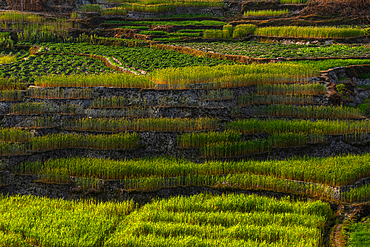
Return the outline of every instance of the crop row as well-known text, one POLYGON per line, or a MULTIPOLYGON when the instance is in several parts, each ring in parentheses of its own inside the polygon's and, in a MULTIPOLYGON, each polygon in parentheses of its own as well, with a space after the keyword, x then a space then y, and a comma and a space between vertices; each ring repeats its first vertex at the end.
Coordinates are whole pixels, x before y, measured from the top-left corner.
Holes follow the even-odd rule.
POLYGON ((139 144, 139 135, 136 133, 128 134, 130 133, 119 133, 121 134, 105 135, 90 135, 68 134, 51 134, 44 136, 39 137, 35 137, 31 139, 27 142, 23 144, 14 144, 6 142, 0 142, 0 155, 14 155, 27 154, 28 151, 39 151, 52 150, 62 148, 81 148, 102 149, 106 150, 115 149, 131 149, 137 147, 139 144))
POLYGON ((282 10, 249 10, 245 12, 244 11, 244 16, 278 16, 285 15, 289 13, 289 10, 287 9, 282 10))
POLYGON ((30 162, 22 163, 17 166, 17 172, 29 174, 44 174, 44 170, 59 172, 65 172, 70 176, 95 178, 112 180, 131 179, 156 178, 161 179, 161 183, 166 179, 178 177, 179 182, 184 182, 184 177, 193 175, 200 176, 214 176, 216 180, 222 178, 219 176, 245 174, 245 177, 255 175, 260 175, 262 180, 265 176, 269 176, 281 179, 295 180, 314 183, 319 183, 334 186, 341 186, 352 184, 362 178, 370 176, 369 162, 370 158, 370 154, 363 154, 361 155, 340 155, 326 158, 304 157, 297 157, 285 160, 273 160, 259 161, 255 160, 229 161, 215 161, 209 160, 202 163, 196 163, 181 159, 177 159, 170 157, 155 157, 116 161, 116 160, 107 159, 72 157, 74 158, 51 159, 47 161, 30 162))
POLYGON ((222 64, 234 64, 234 62, 225 60, 214 59, 205 57, 197 57, 190 55, 178 53, 174 51, 161 50, 157 49, 152 49, 148 47, 137 47, 113 46, 96 45, 84 43, 43 43, 42 45, 49 48, 49 53, 77 53, 97 55, 114 58, 118 60, 122 67, 149 72, 155 70, 170 67, 177 67, 192 66, 207 65, 212 66, 222 64))
POLYGON ((52 75, 59 76, 63 74, 67 75, 76 74, 99 74, 107 72, 111 72, 114 71, 104 65, 101 61, 91 58, 82 57, 74 55, 42 55, 38 56, 31 56, 26 60, 19 60, 15 62, 7 64, 3 64, 0 69, 0 77, 13 78, 17 79, 21 82, 28 83, 33 83, 35 79, 41 76, 52 75))
POLYGON ((320 236, 325 222, 332 213, 327 204, 321 202, 306 204, 299 202, 293 203, 287 198, 282 200, 270 199, 263 197, 239 195, 231 195, 213 196, 201 194, 189 198, 177 197, 155 202, 146 205, 138 211, 128 216, 129 225, 120 225, 111 239, 107 241, 107 245, 118 246, 137 245, 145 239, 146 244, 153 246, 294 246, 319 246, 322 240, 320 236), (298 223, 298 219, 303 216, 307 217, 305 222, 314 221, 317 225, 307 225, 298 223), (251 218, 250 222, 243 222, 244 217, 251 218), (272 213, 277 218, 271 219, 272 213), (295 220, 289 220, 291 215, 295 220), (208 222, 198 222, 202 219, 208 222), (310 211, 314 208, 317 212, 310 211), (279 220, 281 216, 285 220, 279 220), (224 222, 228 220, 230 225, 224 222), (271 220, 268 225, 268 218, 271 220), (299 205, 303 208, 298 209, 299 205))
POLYGON ((72 130, 85 131, 110 131, 114 132, 119 131, 126 131, 130 130, 137 131, 192 131, 199 130, 197 131, 217 129, 218 127, 218 120, 206 117, 208 118, 189 119, 167 118, 156 118, 136 119, 132 120, 120 119, 116 120, 112 119, 94 119, 88 118, 73 120, 64 124, 63 128, 72 130))
POLYGON ((257 85, 257 90, 256 94, 261 95, 315 95, 326 94, 327 90, 326 86, 320 83, 310 83, 308 84, 281 84, 273 85, 275 84, 269 85, 270 84, 257 85))
POLYGON ((0 196, 0 222, 2 229, 0 235, 8 246, 15 246, 20 243, 24 246, 38 245, 57 246, 82 246, 86 247, 95 246, 146 246, 150 245, 163 246, 229 246, 264 246, 268 245, 283 246, 305 243, 305 246, 318 246, 322 242, 321 233, 324 229, 325 223, 332 214, 329 204, 320 201, 310 202, 295 201, 289 198, 278 199, 251 195, 230 195, 212 196, 205 193, 190 197, 178 197, 162 200, 156 200, 138 209, 134 203, 126 201, 120 202, 70 201, 31 196, 0 196), (210 231, 205 236, 205 230, 210 231))
POLYGON ((90 89, 89 88, 83 89, 73 89, 69 90, 58 88, 45 89, 43 88, 37 88, 33 87, 33 88, 28 89, 27 94, 28 97, 32 98, 49 99, 47 98, 64 99, 87 99, 94 98, 95 96, 94 92, 90 89))
POLYGON ((306 106, 284 105, 267 105, 265 106, 258 106, 254 108, 255 112, 255 115, 276 116, 294 117, 303 118, 325 118, 323 119, 334 118, 346 119, 350 118, 357 119, 363 118, 363 114, 361 110, 357 108, 338 106, 339 107, 333 106, 306 106))
MULTIPOLYGON (((246 141, 234 142, 224 141, 208 142, 202 143, 198 142, 197 145, 200 145, 200 152, 203 157, 220 157, 225 158, 266 152, 270 151, 272 147, 294 147, 317 143, 321 143, 325 141, 324 136, 315 134, 316 135, 307 135, 291 133, 284 133, 280 134, 273 134, 266 139, 257 139, 246 141)), ((184 138, 187 136, 182 136, 182 140, 185 146, 191 146, 188 139, 184 138)), ((359 139, 363 140, 362 135, 359 139)), ((352 139, 356 139, 356 137, 352 139)))
POLYGON ((286 105, 290 104, 303 105, 309 104, 310 105, 315 104, 314 98, 311 96, 294 96, 272 95, 268 96, 262 95, 242 95, 238 97, 238 104, 239 106, 260 105, 270 105, 281 104, 286 105))
MULTIPOLYGON (((121 96, 105 97, 96 98, 96 93, 90 88, 85 88, 81 89, 77 88, 68 89, 56 88, 42 88, 30 87, 24 95, 22 90, 0 90, 0 101, 17 101, 22 100, 25 95, 31 98, 50 99, 89 99, 94 98, 92 105, 93 108, 108 107, 122 107, 130 105, 168 105, 160 100, 155 101, 153 100, 149 101, 144 97, 142 101, 138 98, 121 96)), ((144 88, 154 86, 145 77, 141 77, 128 74, 106 74, 97 76, 83 76, 55 77, 41 78, 36 80, 36 85, 43 87, 58 87, 69 86, 91 87, 101 85, 96 83, 101 79, 110 79, 104 86, 123 87, 135 87, 144 88)), ((256 95, 316 95, 325 94, 327 90, 325 85, 318 83, 310 83, 308 84, 267 84, 257 85, 256 95)), ((218 89, 204 92, 199 91, 199 100, 210 100, 233 99, 233 91, 229 89, 222 90, 218 89)), ((186 102, 186 98, 179 100, 186 102)))
POLYGON ((22 100, 24 95, 22 90, 1 90, 0 93, 0 101, 20 101, 22 100))
POLYGON ((69 103, 58 105, 60 106, 52 105, 48 104, 44 102, 26 102, 24 103, 17 103, 12 105, 10 109, 10 114, 28 114, 26 115, 32 114, 53 113, 79 114, 84 114, 84 111, 81 105, 73 104, 69 104, 69 103))
POLYGON ((170 68, 154 71, 152 74, 153 81, 160 84, 169 84, 170 86, 178 84, 182 85, 214 82, 230 87, 249 86, 263 83, 266 84, 274 84, 306 82, 308 78, 317 75, 317 72, 313 70, 309 67, 292 64, 277 63, 273 64, 268 64, 233 65, 221 65, 212 67, 206 66, 198 66, 178 68, 170 68))
POLYGON ((257 29, 255 33, 256 35, 260 35, 278 37, 300 37, 307 38, 305 37, 323 38, 327 38, 350 37, 356 37, 363 36, 367 33, 364 29, 352 28, 346 28, 324 27, 310 27, 288 26, 284 26, 280 27, 262 27, 257 29))
POLYGON ((277 58, 282 57, 287 58, 310 57, 337 57, 366 56, 370 55, 369 48, 363 45, 346 45, 342 44, 326 45, 304 44, 293 44, 271 43, 266 43, 254 41, 242 41, 240 42, 236 41, 232 42, 228 41, 222 41, 218 42, 200 42, 192 43, 188 42, 184 43, 179 42, 171 44, 177 46, 187 47, 205 52, 212 51, 216 53, 234 55, 242 55, 257 58, 277 58))
MULTIPOLYGON (((269 133, 285 133, 290 132, 308 134, 337 135, 351 134, 362 133, 370 133, 370 125, 369 121, 357 121, 335 120, 318 120, 314 121, 304 120, 278 120, 280 119, 272 120, 249 119, 240 120, 231 122, 225 125, 225 129, 235 131, 238 133, 250 134, 269 133)), ((193 136, 198 135, 194 133, 193 136)))
MULTIPOLYGON (((314 121, 293 119, 288 121, 278 119, 274 120, 246 119, 234 121, 227 123, 221 127, 217 119, 207 118, 190 119, 168 118, 150 118, 127 120, 129 119, 95 119, 87 118, 63 122, 52 117, 40 117, 29 122, 29 124, 23 127, 37 128, 44 127, 55 127, 59 126, 63 129, 71 129, 81 131, 107 131, 116 132, 132 130, 133 131, 192 131, 213 130, 218 129, 246 134, 258 134, 265 133, 269 134, 278 133, 296 133, 307 134, 334 135, 361 134, 370 132, 370 125, 368 121, 328 120, 318 120, 314 121)), ((212 135, 216 134, 221 142, 232 132, 210 132, 210 134, 204 133, 190 133, 191 137, 187 137, 195 140, 203 138, 202 135, 207 139, 212 135)), ((13 133, 18 131, 11 129, 4 129, 4 135, 12 136, 13 142, 20 142, 13 133)))

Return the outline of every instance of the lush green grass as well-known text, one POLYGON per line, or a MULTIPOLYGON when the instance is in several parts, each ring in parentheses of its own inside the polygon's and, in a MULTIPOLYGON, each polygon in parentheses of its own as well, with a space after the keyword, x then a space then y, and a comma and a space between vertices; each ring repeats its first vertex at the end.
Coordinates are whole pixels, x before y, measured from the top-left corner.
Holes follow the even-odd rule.
POLYGON ((366 217, 359 222, 349 222, 348 224, 345 228, 345 235, 349 236, 348 242, 348 246, 353 247, 358 247, 369 246, 370 244, 370 218, 366 217))
POLYGON ((322 242, 321 235, 326 221, 331 214, 329 205, 320 201, 314 202, 304 202, 294 201, 287 198, 280 200, 264 197, 240 195, 230 195, 214 196, 202 194, 190 197, 178 197, 155 201, 146 205, 138 211, 128 216, 129 225, 120 225, 104 246, 190 246, 296 246, 318 246, 322 242))
POLYGON ((0 236, 1 237, 0 246, 79 246, 84 247, 101 245, 109 235, 119 224, 123 222, 126 216, 136 208, 134 203, 130 202, 103 202, 105 203, 90 201, 70 201, 59 199, 49 199, 44 197, 28 196, 2 196, 0 198, 0 223, 1 227, 0 236), (5 241, 3 237, 5 232, 5 241))

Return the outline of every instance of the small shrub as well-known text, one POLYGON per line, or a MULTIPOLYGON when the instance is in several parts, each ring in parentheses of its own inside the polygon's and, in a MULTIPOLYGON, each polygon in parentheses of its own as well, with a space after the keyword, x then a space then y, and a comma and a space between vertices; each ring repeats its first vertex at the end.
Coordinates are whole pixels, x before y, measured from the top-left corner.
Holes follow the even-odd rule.
POLYGON ((338 84, 340 85, 336 85, 336 87, 337 91, 341 94, 343 94, 345 87, 345 85, 343 84, 338 84))
POLYGON ((223 31, 226 32, 227 32, 228 39, 230 37, 232 37, 233 31, 233 26, 228 24, 229 25, 224 25, 223 27, 223 31))
POLYGON ((246 37, 250 34, 253 34, 257 28, 257 26, 252 24, 240 24, 242 25, 237 25, 234 30, 233 34, 233 38, 241 38, 246 37))
POLYGON ((206 30, 204 33, 203 37, 207 39, 217 39, 230 38, 229 34, 229 30, 206 30))

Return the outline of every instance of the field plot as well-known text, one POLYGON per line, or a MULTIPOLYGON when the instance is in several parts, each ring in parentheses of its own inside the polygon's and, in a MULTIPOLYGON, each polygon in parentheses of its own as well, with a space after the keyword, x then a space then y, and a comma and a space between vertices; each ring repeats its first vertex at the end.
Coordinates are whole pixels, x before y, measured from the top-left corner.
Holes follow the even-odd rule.
POLYGON ((50 246, 93 246, 102 245, 108 234, 116 228, 129 213, 136 209, 133 202, 108 202, 102 203, 90 201, 69 201, 58 199, 50 199, 42 197, 26 196, 0 196, 1 203, 0 210, 1 214, 0 219, 0 223, 1 227, 0 236, 5 237, 0 241, 0 246, 31 246, 35 245, 50 246))
POLYGON ((331 211, 327 204, 318 201, 309 203, 290 201, 289 198, 278 200, 265 197, 238 195, 213 196, 202 194, 192 197, 177 197, 166 200, 156 201, 145 206, 127 217, 127 225, 120 225, 110 239, 106 242, 106 246, 128 245, 143 246, 234 246, 301 246, 319 246, 322 241, 321 236, 326 220, 331 216, 331 211))
POLYGON ((102 55, 115 58, 125 67, 147 71, 151 71, 168 67, 180 67, 189 66, 206 65, 231 64, 234 62, 200 57, 196 57, 189 55, 181 54, 171 51, 153 49, 142 47, 118 47, 102 46, 83 44, 62 44, 64 43, 55 44, 45 43, 44 45, 50 49, 49 52, 66 53, 80 53, 87 54, 102 55))
POLYGON ((26 83, 32 83, 36 77, 48 75, 59 75, 66 74, 64 75, 77 74, 99 74, 107 72, 111 72, 114 71, 104 65, 101 61, 91 58, 82 57, 74 55, 41 55, 39 56, 30 56, 25 60, 21 60, 11 63, 3 64, 0 69, 0 76, 4 78, 13 78, 26 83))
POLYGON ((262 1, 182 0, 106 0, 87 4, 61 4, 32 2, 19 5, 7 0, 7 9, 19 9, 23 11, 0 11, 0 182, 0 246, 172 246, 336 246, 367 246, 370 190, 370 66, 369 27, 364 24, 370 13, 365 1, 339 1, 300 0, 262 1), (345 2, 352 8, 342 7, 345 2))
POLYGON ((347 222, 346 226, 344 229, 344 235, 348 236, 349 237, 348 242, 348 246, 358 247, 361 246, 366 246, 370 244, 370 239, 369 235, 370 231, 369 219, 370 218, 366 217, 361 220, 361 221, 356 223, 356 222, 351 221, 347 222))
POLYGON ((370 55, 370 48, 364 45, 325 45, 321 46, 313 44, 308 45, 304 44, 300 45, 296 44, 291 44, 287 45, 280 43, 265 43, 253 41, 235 42, 231 42, 210 42, 204 43, 200 42, 194 43, 186 42, 188 43, 173 43, 176 45, 187 47, 202 51, 210 51, 223 54, 238 55, 243 55, 251 57, 264 58, 275 58, 282 57, 287 58, 310 57, 346 57, 361 56, 366 57, 370 55))
POLYGON ((166 200, 157 200, 139 209, 131 202, 111 202, 99 203, 91 201, 69 201, 30 196, 1 196, 0 218, 2 242, 0 246, 31 246, 35 244, 51 246, 133 246, 202 246, 206 244, 210 246, 287 246, 294 244, 309 246, 319 246, 322 242, 322 234, 326 221, 330 218, 332 213, 329 205, 320 201, 312 202, 305 202, 295 201, 285 198, 279 200, 267 197, 238 195, 230 195, 214 196, 206 194, 202 194, 192 197, 177 197, 166 200), (22 220, 17 219, 22 216, 22 220))

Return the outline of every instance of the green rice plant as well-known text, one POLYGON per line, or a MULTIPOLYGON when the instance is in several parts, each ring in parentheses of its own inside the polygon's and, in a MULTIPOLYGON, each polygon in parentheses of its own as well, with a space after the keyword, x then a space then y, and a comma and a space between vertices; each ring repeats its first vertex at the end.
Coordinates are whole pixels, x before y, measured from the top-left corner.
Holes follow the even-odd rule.
POLYGON ((241 25, 237 25, 234 29, 232 37, 235 38, 240 38, 247 37, 249 35, 254 33, 257 28, 257 26, 252 24, 239 24, 241 25))
POLYGON ((286 96, 278 95, 242 95, 238 97, 238 105, 241 106, 258 105, 273 104, 284 104, 282 105, 291 104, 295 104, 300 105, 311 104, 309 105, 315 104, 314 99, 312 96, 296 96, 290 95, 286 96))
POLYGON ((203 38, 206 39, 225 39, 230 38, 228 30, 220 30, 212 29, 208 29, 203 32, 203 38))
POLYGON ((158 1, 136 1, 114 0, 108 0, 107 2, 121 3, 120 7, 121 7, 129 11, 143 12, 152 13, 158 13, 165 12, 173 10, 178 7, 199 7, 203 8, 212 7, 223 7, 224 3, 220 0, 204 1, 193 1, 195 0, 187 1, 170 1, 166 0, 158 1))
POLYGON ((201 194, 190 197, 173 197, 169 199, 156 200, 146 205, 138 211, 128 216, 130 225, 120 225, 115 232, 106 242, 104 246, 143 246, 143 242, 148 245, 153 246, 246 246, 319 246, 322 241, 321 235, 324 230, 325 223, 332 214, 329 204, 320 201, 310 202, 293 201, 289 198, 278 199, 252 195, 237 195, 233 194, 218 196, 206 194, 201 194), (244 222, 246 218, 250 219, 244 222))
POLYGON ((85 111, 85 115, 90 118, 90 117, 97 118, 141 118, 150 117, 153 115, 149 109, 145 107, 126 107, 128 108, 118 109, 88 109, 85 111))
POLYGON ((62 104, 59 106, 46 104, 45 102, 26 102, 24 103, 17 103, 12 105, 10 109, 10 114, 17 114, 15 115, 22 114, 26 115, 39 114, 47 113, 68 114, 81 114, 85 113, 81 105, 71 104, 62 104))
POLYGON ((370 185, 367 184, 357 188, 352 188, 348 191, 344 192, 341 193, 341 197, 342 201, 349 202, 351 203, 354 202, 368 201, 370 197, 370 185))
POLYGON ((121 7, 116 7, 112 8, 108 8, 104 9, 101 11, 101 15, 106 16, 123 16, 127 15, 127 11, 121 7))
POLYGON ((309 27, 287 26, 283 26, 281 27, 263 27, 256 29, 254 34, 258 35, 278 37, 291 37, 314 38, 337 38, 354 37, 358 37, 363 36, 366 34, 364 29, 354 28, 347 28, 325 27, 309 27))
MULTIPOLYGON (((352 184, 361 179, 370 176, 370 154, 361 155, 341 155, 323 158, 309 157, 296 157, 283 160, 269 160, 261 161, 249 159, 238 161, 226 161, 208 160, 202 163, 197 163, 182 159, 176 159, 172 157, 154 157, 125 160, 119 160, 77 157, 56 159, 52 159, 42 162, 27 162, 19 164, 15 169, 17 173, 28 174, 41 174, 42 170, 48 169, 55 172, 66 171, 70 176, 114 180, 121 180, 125 189, 145 189, 145 186, 140 184, 138 179, 153 179, 151 187, 156 189, 171 186, 187 186, 196 185, 196 178, 203 179, 202 185, 212 186, 223 177, 229 174, 236 177, 245 174, 244 180, 249 176, 253 176, 261 181, 265 178, 267 189, 272 189, 277 183, 268 184, 266 180, 280 181, 291 186, 291 191, 299 192, 299 187, 303 184, 290 181, 295 180, 308 183, 317 183, 318 187, 323 185, 330 186, 343 186, 352 184), (177 178, 176 182, 170 179, 177 178)), ((258 189, 257 183, 249 182, 254 180, 247 179, 245 183, 253 185, 258 189)), ((220 156, 225 155, 225 150, 220 156)))
POLYGON ((12 105, 10 109, 10 113, 13 114, 24 114, 28 115, 33 114, 52 113, 54 113, 58 111, 53 107, 48 106, 46 103, 42 102, 27 102, 25 103, 17 103, 12 105))
POLYGON ((21 22, 40 23, 44 20, 43 19, 40 15, 29 13, 24 13, 17 11, 5 11, 0 13, 0 21, 5 22, 21 22))
POLYGON ((130 133, 119 133, 121 134, 105 135, 90 135, 68 134, 51 134, 44 136, 34 138, 29 142, 30 150, 35 151, 51 150, 63 148, 78 148, 101 149, 105 150, 116 149, 131 149, 136 147, 140 144, 139 135, 136 133, 128 134, 130 133))
MULTIPOLYGON (((6 56, 0 56, 0 64, 4 64, 11 63, 17 61, 17 58, 14 56, 8 56, 4 55, 6 56)), ((0 45, 1 48, 3 46, 1 45, 0 45)))
POLYGON ((95 97, 94 93, 91 89, 87 88, 81 89, 73 89, 51 88, 40 88, 32 87, 34 88, 29 88, 27 92, 30 98, 47 99, 90 99, 95 97))
POLYGON ((241 142, 220 142, 208 144, 200 148, 201 155, 204 157, 230 157, 241 156, 269 151, 271 148, 271 140, 259 140, 255 139, 257 140, 253 140, 241 142))
POLYGON ((318 61, 306 60, 296 61, 282 62, 287 65, 290 64, 301 65, 310 67, 317 71, 327 70, 333 68, 340 67, 344 67, 354 65, 370 65, 370 61, 367 59, 329 59, 325 60, 318 61))
POLYGON ((27 148, 25 144, 14 143, 4 142, 0 141, 0 155, 4 156, 8 156, 21 155, 26 154, 26 152, 27 148))
POLYGON ((342 226, 341 229, 341 233, 344 238, 346 238, 347 242, 347 246, 360 247, 369 245, 370 241, 370 224, 369 216, 365 216, 364 218, 360 219, 356 219, 350 218, 344 221, 342 226))
POLYGON ((0 101, 21 101, 23 98, 23 91, 17 90, 0 90, 0 101))
POLYGON ((187 119, 171 118, 148 118, 128 120, 124 119, 100 119, 84 118, 82 119, 72 120, 69 122, 65 123, 64 129, 84 131, 109 131, 113 132, 134 130, 132 131, 192 131, 213 130, 218 128, 218 120, 210 118, 187 119))
POLYGON ((226 142, 224 143, 233 142, 240 142, 242 139, 242 135, 237 133, 233 131, 225 131, 223 132, 216 132, 194 133, 189 133, 183 134, 180 136, 178 136, 178 146, 186 148, 200 147, 205 146, 209 144, 220 142, 226 142))
POLYGON ((161 26, 187 26, 191 25, 200 26, 220 26, 227 25, 227 23, 222 21, 208 20, 197 21, 195 20, 175 21, 168 21, 170 20, 162 21, 117 21, 111 20, 113 21, 107 21, 104 23, 112 24, 133 25, 140 25, 161 26))
POLYGON ((318 83, 309 83, 307 84, 285 84, 271 85, 265 84, 261 85, 257 85, 257 92, 255 92, 259 95, 316 95, 325 94, 327 93, 327 89, 325 85, 318 83))
POLYGON ((132 88, 153 88, 153 84, 150 79, 144 76, 139 76, 131 74, 125 73, 115 73, 111 74, 91 75, 75 75, 65 76, 61 75, 55 76, 48 76, 37 78, 35 81, 35 85, 41 87, 102 87, 100 86, 107 87, 132 88))
POLYGON ((13 196, 8 196, 0 195, 0 223, 3 231, 9 234, 18 234, 26 237, 25 241, 31 245, 64 246, 88 247, 100 245, 102 240, 120 224, 125 221, 126 216, 136 209, 136 205, 132 201, 116 202, 96 202, 92 200, 73 200, 51 199, 44 197, 40 197, 29 195, 21 196, 17 195, 13 196))
MULTIPOLYGON (((198 142, 200 147, 201 155, 205 157, 229 157, 247 155, 255 153, 259 153, 269 151, 273 147, 293 147, 306 145, 310 143, 315 143, 324 142, 324 136, 315 134, 316 135, 310 135, 291 133, 279 133, 281 134, 274 133, 267 139, 257 139, 241 142, 237 140, 231 141, 227 139, 225 141, 221 139, 229 136, 225 135, 222 136, 221 134, 215 135, 213 141, 211 138, 209 142, 206 140, 202 142, 198 142)), ((195 142, 197 141, 196 137, 200 138, 204 137, 198 134, 194 134, 194 137, 190 136, 190 135, 183 138, 187 138, 182 142, 189 143, 188 146, 192 147, 198 145, 190 143, 193 141, 195 142), (192 137, 191 139, 188 137, 192 137)))
POLYGON ((362 121, 334 120, 318 120, 314 121, 293 119, 294 120, 278 120, 280 119, 272 120, 244 119, 227 123, 225 126, 226 129, 246 134, 253 134, 266 133, 270 134, 277 133, 285 133, 289 132, 307 134, 336 135, 358 134, 370 132, 370 122, 366 120, 362 121))
POLYGON ((129 106, 131 102, 129 98, 124 96, 115 96, 111 97, 102 97, 94 99, 90 107, 91 108, 120 108, 129 106))
POLYGON ((0 78, 0 90, 22 90, 26 89, 26 84, 18 83, 16 82, 14 78, 0 78))
POLYGON ((315 134, 309 135, 300 134, 292 133, 285 133, 279 134, 273 133, 269 138, 272 142, 272 146, 277 147, 293 147, 306 145, 312 143, 321 143, 325 140, 324 136, 315 134))
POLYGON ((164 31, 153 30, 150 30, 146 31, 140 31, 140 34, 147 35, 167 35, 168 33, 164 31))
POLYGON ((121 26, 117 28, 128 29, 132 29, 143 30, 147 30, 151 28, 148 26, 121 26))
POLYGON ((7 233, 1 230, 0 231, 0 237, 1 241, 0 243, 0 247, 18 247, 23 246, 27 247, 31 247, 34 246, 28 243, 27 243, 21 234, 13 233, 7 233))
POLYGON ((204 83, 214 83, 213 87, 232 87, 247 86, 259 84, 274 84, 306 82, 308 77, 312 77, 318 73, 307 66, 297 66, 292 64, 272 63, 267 64, 232 65, 220 65, 211 67, 207 66, 198 66, 178 68, 170 68, 154 71, 151 75, 153 81, 159 84, 166 84, 171 88, 189 88, 191 84, 204 83))
POLYGON ((280 0, 280 3, 283 4, 303 4, 307 2, 307 0, 280 0))
POLYGON ((199 99, 202 100, 218 100, 233 99, 233 91, 228 89, 224 89, 226 90, 212 90, 210 91, 200 92, 199 99))
POLYGON ((277 116, 287 116, 301 118, 329 118, 327 119, 333 118, 346 119, 350 118, 355 119, 363 118, 361 110, 355 108, 339 106, 305 106, 283 105, 269 105, 265 106, 261 106, 255 107, 255 111, 256 115, 277 116))
POLYGON ((29 141, 32 137, 32 133, 28 131, 12 128, 0 128, 0 141, 7 142, 25 142, 29 141))
POLYGON ((33 118, 29 121, 24 122, 21 128, 30 129, 34 129, 49 128, 58 127, 61 125, 61 121, 60 120, 55 118, 56 117, 40 117, 40 116, 36 118, 33 118))
POLYGON ((100 12, 102 10, 102 6, 98 4, 84 4, 80 6, 80 11, 87 12, 100 12))
POLYGON ((244 16, 280 16, 285 15, 289 13, 289 10, 287 9, 282 10, 249 10, 245 12, 244 11, 244 16))

